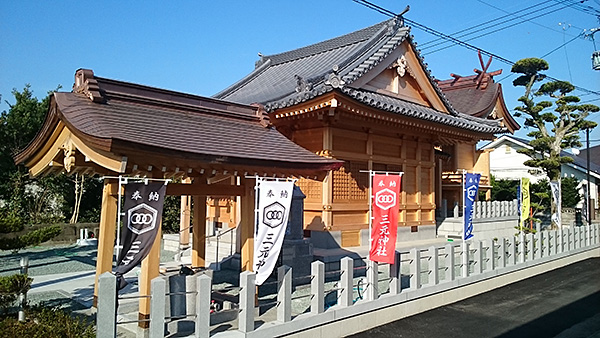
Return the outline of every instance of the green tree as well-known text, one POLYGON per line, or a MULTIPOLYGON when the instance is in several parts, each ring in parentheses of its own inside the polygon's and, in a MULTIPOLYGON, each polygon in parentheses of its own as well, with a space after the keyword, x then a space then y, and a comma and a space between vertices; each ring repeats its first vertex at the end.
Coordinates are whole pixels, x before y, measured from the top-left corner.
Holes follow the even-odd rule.
MULTIPOLYGON (((554 80, 544 82, 548 78, 541 72, 549 69, 548 63, 544 59, 534 58, 528 58, 517 61, 510 71, 521 75, 513 81, 513 86, 522 86, 526 89, 524 95, 517 100, 522 104, 514 109, 517 110, 516 117, 525 116, 524 126, 534 129, 527 135, 533 139, 529 144, 533 149, 522 149, 518 151, 528 155, 532 159, 524 162, 528 167, 541 168, 545 172, 551 181, 560 181, 561 165, 572 162, 570 157, 561 156, 561 149, 581 146, 579 135, 580 130, 595 127, 597 123, 586 120, 590 113, 600 111, 599 107, 589 104, 579 104, 580 99, 576 96, 570 94, 575 88, 571 83, 564 81, 554 80), (535 101, 534 99, 541 96, 549 98, 548 100, 535 101), (536 90, 533 86, 544 81, 536 90)), ((551 212, 555 212, 557 206, 551 200, 551 212)))
MULTIPOLYGON (((35 136, 41 127, 49 108, 50 98, 50 93, 41 101, 34 96, 30 86, 26 85, 22 91, 13 90, 14 103, 7 102, 10 110, 0 113, 0 233, 10 233, 20 231, 28 224, 53 223, 64 222, 66 217, 71 217, 75 205, 74 196, 75 183, 73 178, 66 175, 55 175, 39 178, 31 178, 25 166, 15 164, 13 158, 14 154, 25 147, 35 136)), ((89 192, 82 195, 80 201, 82 218, 88 221, 97 221, 99 217, 100 202, 102 185, 95 179, 87 179, 83 185, 82 191, 89 192)), ((36 230, 32 233, 17 237, 3 234, 0 245, 4 250, 9 249, 17 250, 23 247, 37 244, 45 241, 56 235, 58 230, 54 227, 50 229, 42 229, 36 230)))
POLYGON ((573 177, 565 177, 561 179, 561 202, 563 207, 570 208, 575 208, 580 201, 582 200, 582 196, 579 192, 578 185, 579 187, 580 182, 577 178, 573 177))
POLYGON ((519 180, 497 180, 492 174, 491 179, 491 184, 492 188, 491 193, 491 201, 512 201, 517 198, 517 189, 519 185, 519 180))

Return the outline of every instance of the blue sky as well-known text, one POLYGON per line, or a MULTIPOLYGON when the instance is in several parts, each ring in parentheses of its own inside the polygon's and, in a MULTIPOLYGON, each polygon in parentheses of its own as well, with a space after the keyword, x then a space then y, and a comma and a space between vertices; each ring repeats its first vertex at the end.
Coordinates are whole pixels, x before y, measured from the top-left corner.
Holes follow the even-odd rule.
MULTIPOLYGON (((9 109, 5 101, 14 102, 11 90, 29 83, 37 97, 42 98, 46 92, 62 85, 63 90, 71 90, 75 69, 90 68, 99 76, 201 95, 212 96, 252 71, 259 52, 268 55, 293 49, 351 32, 387 19, 384 15, 349 0, 257 1, 94 1, 0 1, 0 111, 9 109)), ((478 0, 456 1, 413 1, 373 0, 378 5, 400 13, 408 3, 411 7, 406 18, 448 34, 475 26, 483 30, 460 39, 465 40, 492 30, 498 31, 467 42, 512 61, 527 57, 539 57, 574 39, 545 58, 550 64, 548 75, 596 92, 600 91, 600 72, 591 69, 591 55, 595 47, 590 39, 576 38, 585 29, 600 27, 598 18, 583 11, 600 11, 600 0, 586 0, 580 5, 592 7, 577 11, 574 0, 538 1, 506 1, 478 0), (514 20, 501 24, 496 21, 488 30, 482 23, 504 16, 507 12, 516 14, 506 18, 514 20)), ((450 72, 466 76, 480 67, 476 52, 457 46, 439 51, 423 50, 425 60, 436 79, 448 79, 450 72)), ((494 59, 489 70, 503 69, 503 74, 494 78, 502 83, 507 107, 512 110, 523 88, 513 88, 509 65, 494 59)), ((414 27, 411 32, 420 46, 436 38, 414 27)), ((600 105, 600 96, 578 91, 582 101, 600 105)), ((600 127, 592 132, 591 140, 600 140, 600 127)), ((591 119, 600 123, 600 114, 595 114, 591 119)), ((600 50, 600 32, 596 44, 600 50)), ((516 135, 523 137, 527 133, 522 131, 516 135)))

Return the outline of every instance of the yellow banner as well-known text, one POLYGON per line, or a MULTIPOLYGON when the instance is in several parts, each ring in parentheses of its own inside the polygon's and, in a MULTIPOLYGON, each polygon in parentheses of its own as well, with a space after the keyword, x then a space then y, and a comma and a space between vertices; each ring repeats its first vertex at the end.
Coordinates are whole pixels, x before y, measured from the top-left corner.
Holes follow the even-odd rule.
POLYGON ((530 190, 529 192, 530 178, 521 178, 521 214, 520 225, 522 228, 525 224, 525 220, 529 218, 530 210, 530 190))

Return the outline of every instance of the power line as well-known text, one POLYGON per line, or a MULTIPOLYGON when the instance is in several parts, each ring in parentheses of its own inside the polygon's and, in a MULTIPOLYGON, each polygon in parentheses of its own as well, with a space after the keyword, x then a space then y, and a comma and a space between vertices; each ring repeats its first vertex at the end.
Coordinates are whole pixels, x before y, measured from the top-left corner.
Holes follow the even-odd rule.
MULTIPOLYGON (((507 15, 515 15, 518 13, 516 12, 510 13, 501 8, 489 3, 482 0, 478 0, 478 2, 479 2, 502 12, 507 13, 507 15)), ((531 20, 532 19, 528 19, 526 20, 533 24, 547 29, 556 32, 561 33, 563 33, 559 31, 550 27, 546 26, 531 20)), ((538 5, 546 3, 545 1, 541 3, 536 4, 538 5)), ((528 7, 520 11, 522 11, 526 10, 530 7, 528 7)), ((577 27, 576 27, 576 28, 580 29, 577 27)))
MULTIPOLYGON (((593 7, 581 4, 586 1, 588 0, 573 1, 567 0, 563 2, 567 4, 567 6, 568 6, 574 9, 582 12, 596 17, 600 16, 600 11, 596 9, 593 7)), ((559 0, 553 0, 556 1, 561 1, 559 0)))
MULTIPOLYGON (((462 37, 475 32, 469 32, 474 29, 478 29, 478 31, 489 28, 490 27, 486 27, 482 28, 482 26, 487 26, 485 25, 496 23, 494 22, 507 18, 517 13, 515 12, 512 13, 504 12, 509 14, 507 14, 491 20, 486 21, 477 25, 466 28, 450 34, 455 36, 455 35, 467 32, 467 33, 457 37, 462 37)), ((546 4, 548 2, 542 2, 527 7, 518 11, 520 12, 532 10, 537 11, 536 7, 546 4)), ((444 39, 438 38, 431 41, 426 42, 420 45, 422 48, 429 47, 430 44, 438 42, 444 39)), ((482 2, 484 1, 478 0, 486 5, 488 3, 482 2)), ((555 4, 548 7, 556 6, 559 4, 555 4)), ((524 15, 528 15, 534 12, 531 12, 524 15)))
MULTIPOLYGON (((467 34, 463 34, 455 37, 458 38, 463 38, 478 32, 487 30, 491 28, 496 28, 492 30, 485 32, 474 37, 470 37, 464 41, 471 41, 476 39, 514 26, 561 10, 568 6, 557 8, 543 13, 543 11, 552 7, 557 6, 556 4, 532 11, 523 15, 517 15, 513 18, 509 19, 496 23, 492 26, 480 28, 467 34), (522 19, 521 21, 514 24, 504 25, 505 24, 518 19, 522 19), (523 18, 527 16, 532 14, 538 14, 530 18, 523 18)), ((448 45, 432 51, 426 53, 429 54, 437 52, 451 47, 453 45, 448 45)), ((422 49, 425 50, 446 43, 446 41, 440 42, 432 46, 428 46, 422 49)))
MULTIPOLYGON (((437 37, 449 40, 458 45, 474 51, 479 51, 483 54, 494 58, 502 62, 512 66, 516 63, 512 61, 495 54, 453 37, 421 24, 409 19, 403 17, 404 22, 406 22, 424 31, 437 37)), ((375 4, 367 0, 352 0, 355 2, 389 17, 396 18, 397 14, 389 10, 375 4)), ((579 90, 584 92, 600 96, 600 92, 587 89, 573 84, 574 87, 579 90)), ((547 75, 546 78, 556 81, 562 81, 547 75)))
MULTIPOLYGON (((472 37, 464 41, 471 41, 484 36, 489 35, 496 32, 501 31, 510 27, 514 27, 516 25, 509 25, 501 27, 500 27, 491 31, 486 32, 474 37, 472 37)), ((535 19, 552 13, 553 13, 563 9, 567 7, 566 6, 543 13, 529 19, 535 19)), ((431 54, 451 47, 453 46, 451 45, 447 46, 445 46, 435 50, 427 53, 427 54, 431 54)), ((525 19, 520 22, 516 24, 519 24, 526 22, 528 19, 525 19)), ((508 22, 510 21, 508 20, 502 23, 508 22)))

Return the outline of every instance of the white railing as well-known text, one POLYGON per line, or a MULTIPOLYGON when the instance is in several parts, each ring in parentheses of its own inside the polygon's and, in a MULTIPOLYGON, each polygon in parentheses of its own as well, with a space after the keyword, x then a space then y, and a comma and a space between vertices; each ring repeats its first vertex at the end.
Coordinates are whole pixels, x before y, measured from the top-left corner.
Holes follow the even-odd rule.
MULTIPOLYGON (((474 204, 474 219, 484 219, 506 217, 515 217, 519 215, 518 204, 516 199, 511 201, 476 201, 474 204)), ((456 201, 451 212, 451 217, 462 217, 462 212, 459 205, 456 201)), ((441 211, 445 214, 440 215, 444 218, 448 217, 447 210, 447 201, 442 199, 442 206, 441 211)))
MULTIPOLYGON (((598 225, 561 230, 547 231, 492 240, 459 242, 422 249, 414 248, 408 251, 396 252, 395 264, 383 265, 367 260, 365 266, 356 268, 352 258, 346 257, 341 259, 339 271, 335 272, 339 278, 326 277, 325 264, 319 261, 312 262, 311 282, 305 294, 292 293, 292 270, 284 265, 278 269, 277 291, 276 300, 268 303, 276 313, 276 320, 259 325, 257 320, 266 321, 267 316, 257 318, 255 298, 255 274, 251 272, 241 272, 237 329, 226 331, 229 336, 244 337, 281 336, 333 323, 343 318, 349 318, 434 294, 528 268, 600 247, 600 230, 598 225)), ((195 337, 208 337, 210 333, 210 312, 211 278, 205 275, 187 277, 191 283, 191 288, 186 287, 186 294, 195 300, 186 306, 188 311, 185 317, 195 321, 195 337)), ((97 327, 97 337, 116 337, 116 286, 114 274, 104 273, 99 280, 97 327)), ((165 276, 152 280, 150 324, 149 337, 163 337, 165 323, 178 318, 169 317, 165 310, 170 293, 166 291, 165 276)))

